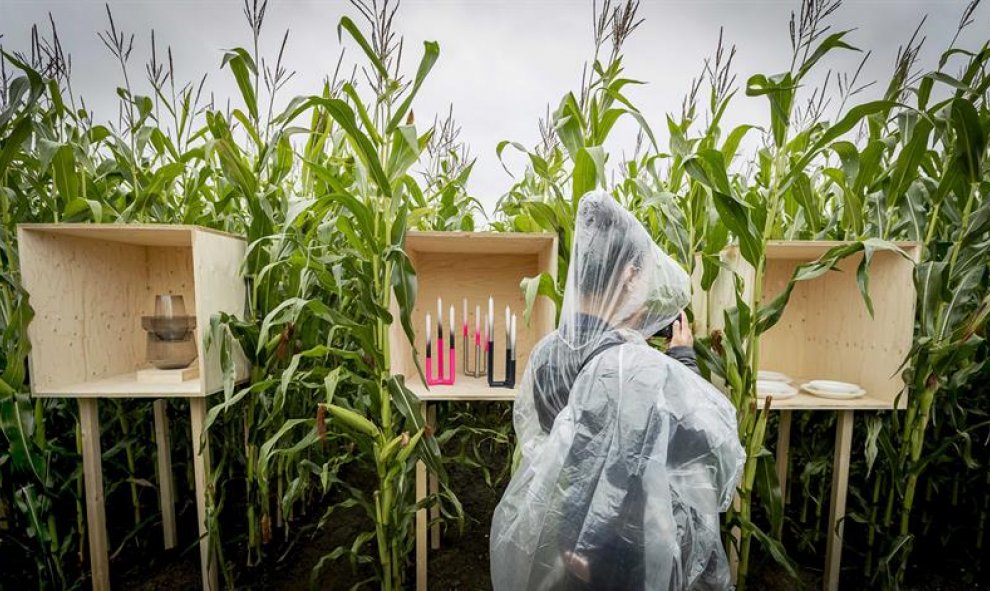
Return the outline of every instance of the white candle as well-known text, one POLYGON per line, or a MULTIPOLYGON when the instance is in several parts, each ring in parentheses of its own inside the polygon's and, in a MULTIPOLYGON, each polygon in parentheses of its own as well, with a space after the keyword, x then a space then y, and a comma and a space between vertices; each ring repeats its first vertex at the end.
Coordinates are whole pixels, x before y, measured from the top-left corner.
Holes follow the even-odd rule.
POLYGON ((463 309, 462 324, 466 330, 468 322, 468 302, 467 298, 463 298, 463 309))
POLYGON ((508 304, 505 309, 505 327, 506 347, 508 348, 509 344, 510 330, 510 309, 508 304))
POLYGON ((489 339, 493 338, 493 324, 494 318, 493 297, 489 297, 489 305, 488 314, 486 318, 486 332, 489 339))
POLYGON ((426 329, 426 342, 428 348, 431 343, 432 331, 432 327, 431 316, 428 312, 425 317, 426 329))
POLYGON ((439 334, 442 334, 443 326, 443 317, 442 302, 442 298, 438 297, 437 304, 437 316, 438 328, 439 334))
POLYGON ((455 329, 456 325, 454 311, 454 307, 455 306, 451 305, 449 310, 450 334, 450 342, 452 347, 454 342, 455 336, 455 329))
POLYGON ((513 313, 511 320, 511 335, 510 339, 511 347, 510 347, 514 352, 516 349, 516 345, 517 323, 517 316, 513 313))
POLYGON ((475 316, 475 333, 476 335, 480 334, 480 305, 476 305, 475 316))

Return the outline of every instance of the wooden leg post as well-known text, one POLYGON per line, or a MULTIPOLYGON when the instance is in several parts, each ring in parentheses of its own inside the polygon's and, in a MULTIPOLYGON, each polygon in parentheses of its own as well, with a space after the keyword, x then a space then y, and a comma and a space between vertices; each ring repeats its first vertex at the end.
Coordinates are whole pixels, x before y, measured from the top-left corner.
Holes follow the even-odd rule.
POLYGON ((110 587, 109 576, 107 536, 105 518, 105 503, 102 474, 100 434, 97 398, 79 398, 83 467, 92 587, 94 591, 109 591, 110 587))
POLYGON ((826 561, 823 586, 826 591, 838 591, 839 585, 843 531, 847 495, 853 425, 854 411, 850 410, 838 411, 834 455, 831 500, 828 524, 829 528, 827 540, 826 561))
MULTIPOLYGON (((416 591, 427 591, 427 532, 428 526, 427 511, 424 507, 416 512, 416 591)), ((427 497, 427 470, 424 462, 418 461, 416 467, 416 480, 415 489, 417 504, 427 497)), ((427 421, 427 404, 422 401, 421 406, 424 421, 427 421)))
POLYGON ((789 445, 791 426, 792 411, 788 410, 782 410, 779 415, 778 438, 776 450, 776 470, 781 492, 781 497, 782 503, 786 504, 789 500, 789 490, 787 484, 789 461, 789 445))
MULTIPOLYGON (((741 529, 737 526, 732 528, 730 533, 734 541, 728 549, 728 557, 730 572, 730 577, 732 585, 736 585, 738 578, 739 557, 738 548, 740 543, 741 533, 741 529)), ((738 512, 742 503, 737 492, 733 499, 733 507, 738 512)))
POLYGON ((219 590, 218 581, 218 570, 216 562, 212 559, 210 540, 207 527, 208 511, 207 496, 210 479, 210 449, 208 443, 208 439, 204 438, 204 426, 206 415, 206 398, 189 398, 190 406, 191 431, 194 454, 194 473, 196 485, 196 500, 200 539, 199 543, 200 551, 203 589, 207 591, 215 591, 219 590))
POLYGON ((174 548, 177 544, 174 498, 174 483, 171 463, 169 430, 167 412, 167 399, 158 399, 153 403, 155 435, 157 454, 158 483, 162 521, 164 544, 165 549, 174 548))
MULTIPOLYGON (((440 548, 440 526, 438 521, 440 516, 440 511, 439 504, 435 504, 430 511, 430 520, 433 524, 430 531, 431 548, 435 550, 440 548)), ((435 495, 439 492, 438 479, 436 474, 428 473, 428 494, 435 495)), ((430 424, 435 430, 437 426, 436 415, 436 404, 423 403, 427 405, 427 419, 430 424)))

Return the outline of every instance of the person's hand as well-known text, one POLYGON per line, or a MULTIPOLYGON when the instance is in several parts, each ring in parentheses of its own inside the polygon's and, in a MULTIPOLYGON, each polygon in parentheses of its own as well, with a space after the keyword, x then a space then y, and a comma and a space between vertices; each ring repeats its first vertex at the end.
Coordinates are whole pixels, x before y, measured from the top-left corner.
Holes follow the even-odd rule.
POLYGON ((587 560, 579 555, 569 551, 564 552, 564 559, 567 569, 577 578, 586 583, 590 582, 591 579, 590 568, 587 560))
POLYGON ((693 347, 694 337, 685 312, 681 310, 680 317, 673 322, 672 335, 669 341, 670 347, 693 347))

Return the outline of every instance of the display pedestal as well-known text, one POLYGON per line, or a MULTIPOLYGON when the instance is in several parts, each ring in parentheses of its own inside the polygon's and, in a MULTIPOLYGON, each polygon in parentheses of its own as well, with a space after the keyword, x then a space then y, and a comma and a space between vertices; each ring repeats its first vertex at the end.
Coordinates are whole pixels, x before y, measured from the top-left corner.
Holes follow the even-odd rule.
MULTIPOLYGON (((39 397, 77 398, 79 404, 90 563, 93 589, 104 591, 110 588, 98 405, 101 398, 153 400, 159 488, 165 549, 176 547, 177 540, 166 398, 185 398, 189 401, 203 589, 218 590, 218 571, 206 523, 212 506, 209 490, 210 454, 204 427, 207 408, 206 397, 224 388, 218 346, 204 347, 212 316, 220 312, 241 316, 244 312, 247 291, 239 270, 247 247, 239 237, 196 226, 144 224, 25 224, 17 226, 22 281, 36 315, 26 330, 32 347, 30 357, 32 396, 39 397), (181 295, 196 317, 195 337, 197 350, 195 366, 177 370, 147 369, 147 333, 142 329, 141 318, 152 314, 157 294, 181 295)), ((235 382, 247 379, 249 366, 236 342, 232 348, 235 382)))
MULTIPOLYGON (((921 247, 916 243, 897 243, 907 256, 888 251, 875 252, 869 268, 870 293, 875 313, 869 314, 856 281, 856 270, 863 258, 862 251, 843 260, 835 271, 795 284, 789 301, 776 325, 760 336, 761 368, 789 375, 795 388, 812 379, 830 379, 858 384, 866 390, 865 396, 847 401, 817 397, 802 391, 790 398, 771 401, 770 410, 781 412, 775 466, 785 503, 792 412, 799 410, 835 412, 837 421, 823 586, 826 591, 838 590, 854 415, 857 410, 903 410, 908 401, 900 369, 912 346, 916 298, 913 275, 921 247)), ((734 274, 742 278, 745 288, 744 297, 756 310, 753 300, 755 270, 741 258, 737 247, 729 247, 720 254, 725 266, 708 292, 700 291, 700 272, 696 273, 693 306, 698 326, 705 332, 724 329, 724 312, 735 304, 734 274)), ((849 243, 829 241, 770 241, 767 245, 761 305, 767 305, 784 290, 798 266, 818 260, 831 248, 849 243)), ((734 548, 729 549, 734 580, 738 561, 734 548)))

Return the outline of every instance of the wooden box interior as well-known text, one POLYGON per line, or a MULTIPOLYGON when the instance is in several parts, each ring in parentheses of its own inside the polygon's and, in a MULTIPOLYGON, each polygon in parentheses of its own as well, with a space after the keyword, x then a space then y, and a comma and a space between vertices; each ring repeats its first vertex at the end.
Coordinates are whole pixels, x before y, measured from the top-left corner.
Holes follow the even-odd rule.
MULTIPOLYGON (((761 369, 783 372, 793 378, 795 388, 808 380, 819 379, 837 380, 861 385, 868 392, 863 398, 845 401, 814 397, 802 391, 798 396, 774 403, 774 407, 887 409, 906 407, 906 394, 897 399, 903 388, 900 368, 911 347, 914 324, 915 294, 913 279, 913 262, 894 252, 874 253, 869 270, 869 288, 874 310, 872 318, 856 283, 856 270, 863 257, 862 252, 844 260, 837 271, 831 271, 818 278, 797 283, 778 323, 761 337, 760 347, 761 369)), ((768 303, 783 290, 798 265, 815 260, 837 243, 771 243, 768 247, 768 257, 763 289, 763 304, 768 303)), ((902 243, 901 248, 914 259, 918 254, 918 246, 902 243)))
POLYGON ((529 324, 523 318, 525 300, 519 284, 523 278, 546 272, 556 275, 556 243, 553 235, 539 234, 452 233, 429 233, 409 232, 405 248, 417 273, 418 294, 412 316, 413 326, 416 332, 416 349, 422 363, 425 347, 425 314, 430 313, 436 326, 437 297, 443 298, 443 312, 445 320, 445 335, 449 335, 449 308, 453 304, 457 323, 454 331, 457 360, 457 373, 455 386, 433 386, 428 389, 423 385, 415 367, 414 352, 398 321, 391 326, 392 372, 404 375, 409 388, 422 397, 442 397, 448 399, 506 399, 514 396, 515 390, 488 388, 486 378, 475 378, 463 375, 464 354, 470 354, 472 369, 474 364, 474 345, 475 307, 480 305, 482 328, 490 296, 494 297, 495 323, 495 380, 504 378, 504 317, 506 304, 517 317, 517 367, 516 382, 520 383, 532 347, 544 336, 554 329, 555 315, 553 303, 544 297, 537 297, 529 324), (468 298, 470 345, 468 351, 463 351, 463 298, 468 298))
MULTIPOLYGON (((211 233, 207 239, 221 243, 196 250, 196 228, 167 226, 26 225, 19 227, 19 247, 23 280, 36 316, 27 329, 31 344, 31 386, 36 396, 132 396, 146 394, 160 396, 197 396, 216 390, 221 380, 214 350, 205 363, 203 340, 212 313, 221 310, 242 314, 244 285, 236 274, 244 244, 237 238, 211 233), (154 315, 156 294, 182 294, 187 314, 197 316, 196 338, 200 368, 199 378, 176 384, 138 382, 134 372, 151 366, 146 360, 147 335, 141 326, 141 316, 154 315), (215 285, 197 287, 197 277, 215 285), (216 288, 216 283, 225 283, 226 293, 216 288), (234 300, 241 306, 231 309, 234 300), (197 270, 197 262, 206 268, 197 270)), ((246 365, 239 356, 238 374, 246 376, 246 365)))

